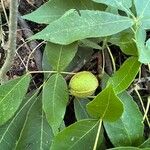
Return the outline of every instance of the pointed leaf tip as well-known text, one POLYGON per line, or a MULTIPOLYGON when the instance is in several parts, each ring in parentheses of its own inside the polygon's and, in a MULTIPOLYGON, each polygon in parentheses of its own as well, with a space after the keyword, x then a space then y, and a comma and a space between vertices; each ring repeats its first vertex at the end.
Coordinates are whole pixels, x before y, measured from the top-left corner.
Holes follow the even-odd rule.
POLYGON ((109 121, 111 122, 116 120, 122 115, 123 111, 123 105, 119 98, 116 96, 112 87, 112 85, 110 85, 107 87, 94 98, 94 100, 87 104, 87 110, 91 116, 93 116, 95 118, 100 118, 104 121, 109 121))

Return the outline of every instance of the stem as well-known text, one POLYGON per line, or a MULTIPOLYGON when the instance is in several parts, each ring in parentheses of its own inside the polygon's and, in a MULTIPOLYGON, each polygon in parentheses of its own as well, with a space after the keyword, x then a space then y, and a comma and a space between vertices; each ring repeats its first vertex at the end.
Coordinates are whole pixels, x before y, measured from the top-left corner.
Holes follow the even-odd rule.
MULTIPOLYGON (((146 109, 145 109, 143 101, 136 87, 134 88, 136 89, 134 89, 140 101, 144 114, 146 114, 146 109)), ((144 116, 146 120, 149 127, 150 129, 150 123, 148 117, 146 116, 148 115, 144 116)))
MULTIPOLYGON (((27 73, 32 73, 30 74, 35 73, 58 73, 58 71, 31 71, 27 73)), ((77 73, 70 72, 60 72, 60 74, 66 74, 69 75, 67 74, 74 75, 77 73)))
MULTIPOLYGON (((146 108, 143 118, 143 123, 146 118, 147 117, 150 105, 150 97, 148 97, 147 107, 146 108)), ((149 123, 149 127, 150 129, 150 125, 149 123)))
POLYGON ((97 133, 94 145, 93 150, 96 150, 98 142, 101 129, 102 125, 102 119, 100 119, 99 122, 98 130, 97 133))
POLYGON ((10 10, 9 25, 9 35, 8 40, 9 38, 8 45, 7 54, 5 62, 2 67, 0 71, 0 82, 3 83, 6 81, 6 74, 9 70, 10 69, 12 64, 13 64, 15 52, 16 50, 16 38, 17 24, 17 20, 18 0, 11 0, 10 3, 10 10))
POLYGON ((93 99, 97 96, 89 96, 86 98, 92 98, 93 99))
POLYGON ((114 72, 115 74, 116 70, 115 61, 112 54, 110 49, 108 45, 106 45, 107 48, 111 59, 114 72))
POLYGON ((26 72, 30 71, 28 69, 30 59, 33 54, 37 49, 37 48, 41 46, 45 41, 44 41, 40 43, 31 51, 31 52, 28 57, 27 63, 26 66, 26 72))
POLYGON ((103 42, 102 49, 102 55, 103 59, 102 57, 103 61, 102 59, 103 63, 102 66, 103 64, 102 69, 102 76, 104 74, 105 64, 105 59, 104 50, 106 46, 107 42, 107 38, 105 38, 103 42))

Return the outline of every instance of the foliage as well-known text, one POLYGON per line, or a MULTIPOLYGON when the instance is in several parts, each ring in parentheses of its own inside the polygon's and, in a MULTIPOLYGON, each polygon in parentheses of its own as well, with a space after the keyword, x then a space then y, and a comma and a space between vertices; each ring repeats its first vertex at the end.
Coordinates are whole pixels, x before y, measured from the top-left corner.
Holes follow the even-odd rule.
POLYGON ((148 149, 150 146, 150 139, 144 139, 144 129, 143 116, 132 96, 128 93, 128 89, 136 78, 141 68, 141 64, 150 64, 150 43, 146 36, 146 32, 150 27, 150 0, 79 0, 50 0, 33 12, 22 17, 23 18, 37 23, 46 24, 46 28, 32 36, 27 40, 32 40, 39 39, 47 42, 44 52, 43 59, 43 67, 44 79, 43 84, 32 93, 26 94, 31 79, 30 72, 19 78, 11 80, 0 86, 0 149, 8 150, 13 149, 60 150, 58 149, 67 150, 83 149, 90 150, 111 148, 105 145, 105 138, 104 129, 113 146, 112 149, 117 150, 125 149, 132 150, 148 149), (97 90, 93 96, 84 98, 80 98, 69 96, 69 92, 68 83, 65 79, 66 75, 73 75, 72 71, 78 63, 83 63, 83 60, 88 60, 91 56, 94 49, 103 53, 109 49, 110 44, 118 46, 127 59, 122 63, 116 71, 115 66, 115 61, 112 56, 112 64, 114 67, 114 72, 110 77, 104 72, 105 66, 101 69, 104 71, 96 76, 102 81, 97 90), (73 123, 69 125, 64 121, 67 114, 66 109, 72 102, 75 118, 73 123))

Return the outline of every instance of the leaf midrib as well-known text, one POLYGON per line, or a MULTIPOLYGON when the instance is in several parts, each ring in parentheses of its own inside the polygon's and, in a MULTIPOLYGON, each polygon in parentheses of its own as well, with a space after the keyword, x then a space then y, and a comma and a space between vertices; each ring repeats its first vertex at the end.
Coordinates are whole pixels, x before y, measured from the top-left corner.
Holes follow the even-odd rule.
POLYGON ((69 150, 73 149, 71 148, 74 147, 74 145, 75 145, 81 140, 89 133, 94 129, 98 122, 96 122, 94 126, 89 130, 87 131, 89 132, 87 132, 80 137, 68 150, 69 150))
POLYGON ((20 81, 21 83, 23 79, 27 77, 27 75, 24 76, 24 77, 17 82, 7 94, 1 99, 0 104, 4 101, 9 94, 13 92, 14 89, 15 91, 15 89, 20 83, 20 81))
MULTIPOLYGON (((53 32, 53 35, 57 35, 59 33, 60 34, 64 32, 70 32, 76 30, 80 30, 85 29, 86 26, 86 28, 88 27, 84 24, 85 25, 72 27, 70 25, 70 28, 66 28, 60 31, 61 30, 59 30, 55 32, 53 32)), ((87 26, 90 27, 96 27, 94 28, 98 27, 99 28, 101 26, 106 26, 108 24, 119 23, 124 22, 128 22, 132 24, 131 20, 123 19, 125 20, 113 21, 114 22, 101 23, 87 26)), ((46 29, 50 27, 51 25, 51 24, 47 26, 48 27, 44 29, 46 29)), ((47 36, 52 34, 50 33, 45 35, 47 35, 47 36)))
POLYGON ((109 91, 108 96, 108 98, 106 99, 108 99, 106 107, 103 114, 101 119, 103 119, 104 118, 109 106, 110 102, 110 96, 112 91, 109 90, 108 93, 109 91))
POLYGON ((141 14, 139 17, 139 18, 143 18, 144 16, 143 15, 147 7, 150 2, 150 0, 148 0, 147 4, 146 5, 141 14))

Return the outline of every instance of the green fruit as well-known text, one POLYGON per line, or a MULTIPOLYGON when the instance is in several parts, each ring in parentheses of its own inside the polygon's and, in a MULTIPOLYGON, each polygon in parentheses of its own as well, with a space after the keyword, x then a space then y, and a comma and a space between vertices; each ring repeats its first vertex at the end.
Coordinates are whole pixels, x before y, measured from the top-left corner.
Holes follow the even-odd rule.
POLYGON ((81 98, 89 96, 93 94, 98 86, 98 81, 96 77, 90 72, 86 71, 81 71, 83 72, 80 72, 74 75, 71 79, 69 84, 71 95, 78 97, 82 97, 81 98))

